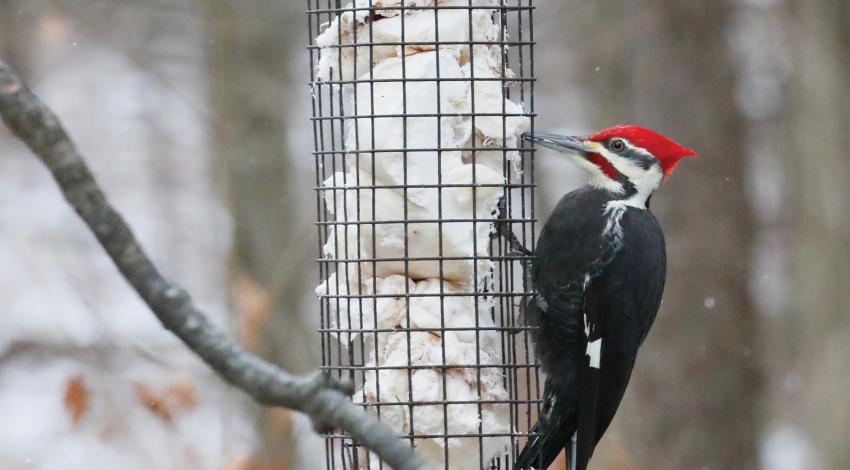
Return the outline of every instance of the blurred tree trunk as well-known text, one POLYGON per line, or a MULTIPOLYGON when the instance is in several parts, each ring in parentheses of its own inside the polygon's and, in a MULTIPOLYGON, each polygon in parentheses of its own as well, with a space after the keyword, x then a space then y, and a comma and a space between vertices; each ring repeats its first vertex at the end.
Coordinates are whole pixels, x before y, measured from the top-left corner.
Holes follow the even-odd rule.
POLYGON ((580 6, 586 10, 575 19, 585 25, 574 25, 586 39, 580 64, 590 95, 588 102, 598 128, 626 121, 656 129, 695 149, 701 158, 684 162, 651 203, 667 235, 668 256, 667 288, 659 317, 641 353, 630 388, 618 418, 600 450, 600 459, 609 462, 608 468, 710 469, 757 469, 759 370, 757 355, 758 320, 749 293, 753 220, 745 189, 747 159, 745 149, 746 123, 735 102, 736 72, 726 33, 733 9, 728 2, 695 2, 688 0, 643 1, 606 0, 580 6))
MULTIPOLYGON (((0 468, 68 466, 115 468, 219 468, 244 459, 254 442, 236 393, 165 330, 135 292, 127 286, 90 233, 57 192, 56 184, 30 151, 0 127, 0 272, 0 311, 5 312, 0 341, 0 415, 6 417, 0 447, 0 468)), ((207 81, 195 73, 204 61, 195 52, 202 43, 198 21, 173 14, 182 2, 171 2, 152 8, 130 2, 4 0, 0 2, 0 55, 26 70, 30 83, 56 113, 90 163, 104 189, 135 230, 150 255, 167 275, 181 282, 218 325, 226 319, 225 257, 228 248, 219 234, 228 226, 209 174, 206 136, 197 118, 196 93, 207 81)))
MULTIPOLYGON (((214 145, 221 176, 227 187, 235 228, 232 274, 234 307, 239 314, 241 340, 249 347, 290 371, 303 372, 317 365, 314 328, 299 321, 305 291, 312 292, 312 276, 303 276, 300 267, 310 266, 315 250, 311 232, 312 210, 304 212, 304 200, 312 200, 312 191, 294 178, 286 137, 291 83, 287 80, 288 66, 294 54, 302 51, 303 38, 297 34, 303 15, 291 3, 272 0, 253 0, 236 2, 213 0, 209 2, 209 29, 211 44, 211 87, 214 121, 214 145)), ((260 433, 263 438, 260 461, 272 468, 291 468, 294 451, 289 414, 278 411, 258 410, 260 433)))
POLYGON ((797 65, 792 76, 790 134, 793 144, 788 160, 789 187, 791 191, 789 208, 793 213, 794 293, 789 295, 795 324, 800 326, 793 337, 801 338, 797 368, 801 374, 801 392, 798 408, 800 423, 813 440, 822 460, 823 468, 850 468, 850 409, 847 405, 850 386, 850 307, 850 215, 850 158, 848 154, 850 141, 850 4, 844 0, 825 0, 816 2, 796 0, 791 5, 797 27, 793 53, 797 65))

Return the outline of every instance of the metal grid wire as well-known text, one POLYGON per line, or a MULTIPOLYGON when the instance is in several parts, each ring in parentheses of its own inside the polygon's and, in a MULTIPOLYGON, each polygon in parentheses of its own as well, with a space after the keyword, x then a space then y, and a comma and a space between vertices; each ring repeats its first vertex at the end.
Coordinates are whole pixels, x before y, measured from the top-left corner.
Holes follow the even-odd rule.
MULTIPOLYGON (((484 81, 499 81, 504 99, 523 104, 523 116, 534 122, 533 0, 501 0, 491 7, 469 0, 469 5, 453 6, 419 6, 414 2, 395 2, 402 18, 413 11, 434 11, 434 41, 412 42, 377 42, 372 36, 372 26, 366 27, 368 38, 356 38, 353 44, 323 45, 325 50, 353 48, 355 72, 349 76, 318 77, 317 70, 323 48, 315 40, 345 11, 375 19, 375 0, 357 6, 337 0, 308 0, 307 12, 313 101, 312 120, 313 124, 320 282, 336 282, 319 295, 321 310, 320 332, 323 369, 353 382, 359 388, 368 373, 374 373, 379 391, 382 370, 406 370, 410 395, 368 402, 364 396, 352 398, 380 417, 387 407, 405 407, 408 433, 399 436, 417 447, 422 439, 437 439, 445 445, 445 468, 454 468, 448 449, 450 439, 459 437, 477 439, 479 468, 510 469, 539 412, 541 389, 537 363, 531 348, 528 327, 521 325, 520 304, 530 291, 522 271, 530 256, 514 252, 504 237, 490 235, 487 256, 481 256, 476 246, 470 256, 444 256, 443 231, 447 224, 469 224, 474 234, 478 224, 493 225, 494 218, 475 216, 475 192, 496 186, 502 195, 500 219, 526 248, 533 249, 535 235, 533 150, 521 142, 513 148, 488 146, 485 150, 502 152, 503 183, 480 183, 473 168, 471 184, 444 182, 439 169, 436 184, 410 184, 407 164, 425 152, 436 153, 438 167, 445 151, 464 152, 471 155, 472 165, 483 148, 473 142, 469 148, 444 147, 439 135, 433 148, 408 147, 407 123, 410 118, 444 118, 442 111, 425 114, 408 113, 407 85, 423 81, 435 82, 438 99, 442 88, 452 81, 467 81, 472 89, 484 81), (356 71, 358 54, 372 55, 378 46, 418 47, 431 54, 445 46, 465 47, 472 62, 476 44, 499 48, 503 73, 497 78, 441 77, 438 64, 435 78, 409 78, 404 71, 406 56, 402 55, 402 78, 376 79, 371 68, 356 71), (410 265, 419 262, 438 262, 441 284, 438 293, 414 293, 407 283, 403 293, 378 294, 375 284, 369 293, 353 292, 341 285, 352 280, 337 274, 358 277, 357 282, 377 282, 361 272, 361 265, 375 274, 383 263, 402 263, 404 278, 410 278, 410 265), (496 41, 440 42, 438 9, 460 9, 468 12, 471 39, 474 10, 488 10, 502 33, 496 41), (452 401, 447 398, 445 372, 451 369, 471 369, 477 373, 479 393, 483 369, 497 369, 507 396, 498 400, 452 401), (501 404, 509 411, 509 431, 492 434, 480 424, 475 434, 452 435, 447 424, 452 420, 452 405, 476 405, 481 424, 482 406, 501 404), (452 331, 473 332, 477 348, 485 331, 496 335, 499 363, 481 364, 478 354, 473 364, 446 364, 446 333, 452 331), (350 227, 374 232, 384 223, 403 226, 404 256, 363 256, 358 236, 355 253, 348 253, 350 227), (383 82, 400 82, 403 88, 401 114, 374 114, 374 106, 358 106, 358 88, 383 82), (481 260, 493 262, 493 281, 485 286, 474 283, 469 292, 458 292, 442 285, 445 264, 470 261, 477 278, 481 260), (356 148, 347 134, 363 132, 359 123, 369 119, 367 140, 375 141, 381 119, 398 118, 404 121, 404 145, 397 149, 356 148), (387 184, 346 171, 350 167, 360 168, 362 158, 371 163, 373 176, 375 161, 383 153, 398 153, 403 157, 404 176, 401 184, 387 184), (407 335, 407 363, 401 367, 368 362, 366 358, 376 353, 381 335, 401 332, 407 335), (417 365, 411 357, 411 335, 421 331, 441 338, 443 364, 417 365), (417 189, 436 190, 439 195, 437 218, 426 220, 408 218, 408 192, 417 189), (441 370, 442 396, 438 401, 414 400, 412 375, 419 369, 441 370), (411 256, 408 244, 411 231, 424 224, 436 224, 440 247, 434 256, 411 256), (425 297, 439 297, 439 326, 434 328, 411 327, 410 300, 425 297), (464 187, 472 191, 473 210, 469 217, 444 218, 442 192, 464 187), (474 326, 447 327, 445 304, 450 297, 472 298, 475 309, 474 326), (395 190, 404 196, 403 217, 388 220, 375 217, 377 190, 395 190), (442 406, 443 432, 426 434, 417 433, 413 422, 416 407, 442 406), (405 321, 390 328, 379 327, 376 306, 382 298, 403 299, 405 321), (485 440, 498 437, 509 439, 510 449, 492 459, 485 458, 485 440), (356 219, 339 218, 327 201, 341 200, 344 206, 356 205, 356 219), (338 248, 338 256, 329 257, 325 248, 329 243, 338 248), (338 318, 357 307, 361 317, 338 318), (508 160, 518 153, 519 163, 508 160), (364 322, 365 315, 376 316, 364 322)), ((346 434, 325 434, 327 469, 385 468, 346 434)), ((476 112, 474 90, 470 113, 459 116, 471 118, 473 130, 477 119, 496 116, 505 123, 512 116, 503 105, 500 113, 476 112)), ((341 70, 343 53, 339 53, 336 66, 341 70)), ((369 253, 376 253, 374 235, 369 253)))

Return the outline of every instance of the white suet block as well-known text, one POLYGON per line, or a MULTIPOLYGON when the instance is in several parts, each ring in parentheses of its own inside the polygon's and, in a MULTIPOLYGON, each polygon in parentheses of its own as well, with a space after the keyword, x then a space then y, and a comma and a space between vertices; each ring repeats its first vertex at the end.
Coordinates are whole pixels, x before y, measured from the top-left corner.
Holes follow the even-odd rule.
MULTIPOLYGON (((363 10, 345 12, 330 23, 315 42, 322 48, 317 73, 320 80, 358 80, 340 86, 346 109, 345 132, 346 167, 330 175, 323 183, 326 207, 337 223, 329 233, 323 256, 338 261, 337 268, 315 291, 320 295, 357 297, 328 300, 331 327, 343 330, 336 335, 344 346, 362 340, 366 372, 354 400, 380 408, 381 419, 402 435, 464 435, 509 433, 511 426, 507 404, 486 402, 507 400, 501 357, 501 339, 492 318, 493 299, 475 294, 493 290, 493 264, 487 258, 496 207, 511 167, 504 164, 520 160, 515 149, 530 123, 521 106, 507 98, 512 72, 502 64, 506 50, 499 46, 457 44, 467 42, 498 42, 506 35, 493 9, 418 10, 410 7, 469 6, 469 0, 403 0, 404 13, 397 9, 402 0, 357 0, 347 7, 375 7, 371 13, 363 10), (403 258, 436 258, 441 256, 468 260, 398 261, 403 258), (408 327, 425 331, 404 331, 408 327)), ((417 438, 417 451, 440 465, 447 451, 453 469, 480 469, 479 438, 417 438)), ((485 460, 504 452, 509 444, 508 437, 483 438, 485 460)), ((473 0, 473 6, 499 6, 498 0, 473 0)))

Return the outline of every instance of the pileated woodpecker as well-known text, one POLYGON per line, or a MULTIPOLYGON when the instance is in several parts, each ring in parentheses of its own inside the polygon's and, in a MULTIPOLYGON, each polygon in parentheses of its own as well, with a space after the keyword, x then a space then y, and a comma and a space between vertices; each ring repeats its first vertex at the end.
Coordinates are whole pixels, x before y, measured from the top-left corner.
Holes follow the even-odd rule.
POLYGON ((660 305, 665 282, 666 256, 663 232, 648 207, 650 197, 683 157, 696 157, 694 152, 653 131, 632 125, 621 125, 605 129, 587 137, 569 137, 547 134, 525 135, 526 139, 566 155, 590 175, 590 184, 563 197, 541 231, 530 276, 537 293, 526 302, 527 322, 537 326, 533 338, 546 377, 543 407, 533 435, 518 457, 516 468, 545 470, 575 434, 575 455, 570 456, 578 470, 585 470, 596 445, 612 420, 626 389, 640 346, 650 329, 660 305))

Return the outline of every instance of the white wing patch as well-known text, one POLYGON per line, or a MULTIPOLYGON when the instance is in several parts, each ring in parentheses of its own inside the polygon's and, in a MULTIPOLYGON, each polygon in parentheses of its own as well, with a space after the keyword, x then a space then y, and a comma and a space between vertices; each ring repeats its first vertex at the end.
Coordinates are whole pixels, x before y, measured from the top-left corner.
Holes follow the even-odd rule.
POLYGON ((589 357, 590 361, 589 363, 591 368, 600 369, 601 361, 601 356, 602 338, 599 338, 591 342, 588 342, 586 350, 586 355, 589 357))
MULTIPOLYGON (((610 201, 605 207, 603 211, 603 216, 606 220, 602 233, 603 238, 608 238, 615 252, 619 251, 623 244, 624 233, 621 223, 622 218, 630 204, 626 201, 618 201, 610 201)), ((589 364, 591 368, 601 369, 601 360, 602 338, 590 341, 591 326, 585 311, 584 316, 585 335, 587 340, 586 355, 589 359, 589 364)), ((590 273, 586 273, 583 288, 586 290, 590 282, 591 278, 590 273)))
POLYGON ((591 329, 586 312, 584 315, 584 323, 586 339, 588 340, 586 348, 586 355, 590 359, 589 363, 592 368, 600 369, 601 365, 601 356, 602 338, 599 338, 591 342, 589 336, 590 338, 591 329))

